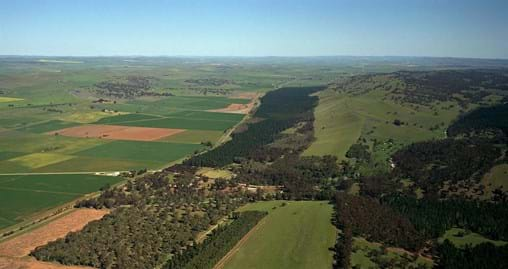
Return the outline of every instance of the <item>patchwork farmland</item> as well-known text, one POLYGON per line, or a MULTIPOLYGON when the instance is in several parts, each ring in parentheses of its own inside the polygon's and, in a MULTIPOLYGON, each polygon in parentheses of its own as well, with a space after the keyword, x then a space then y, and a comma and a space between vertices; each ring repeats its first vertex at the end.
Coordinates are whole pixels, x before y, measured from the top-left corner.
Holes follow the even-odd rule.
MULTIPOLYGON (((46 211, 72 201, 88 193, 97 191, 102 187, 119 182, 121 178, 71 173, 91 173, 138 170, 143 169, 159 169, 173 162, 206 149, 205 142, 209 145, 216 143, 227 131, 241 121, 244 115, 240 114, 209 112, 205 110, 219 106, 229 106, 226 97, 214 102, 214 98, 190 98, 202 104, 203 110, 180 110, 164 115, 122 112, 106 116, 90 123, 64 120, 60 118, 39 121, 20 126, 5 124, 0 133, 0 178, 0 230, 13 225, 30 221, 37 213, 46 211), (205 104, 207 99, 216 106, 205 104)), ((199 108, 199 104, 193 104, 193 108, 199 108)))
MULTIPOLYGON (((55 209, 109 185, 113 185, 125 179, 120 177, 98 176, 104 173, 160 169, 213 146, 226 138, 232 130, 256 104, 259 96, 252 88, 224 92, 208 90, 211 94, 192 88, 193 84, 169 80, 160 72, 169 72, 156 65, 134 76, 123 70, 123 63, 111 65, 100 73, 95 71, 96 63, 71 66, 66 62, 41 62, 27 63, 29 67, 21 72, 7 62, 0 62, 0 164, 0 234, 40 218, 41 214, 52 214, 55 209), (60 72, 46 72, 54 67, 60 72), (148 82, 149 90, 140 83, 148 82)), ((193 69, 191 74, 200 74, 193 69)), ((181 81, 188 79, 186 74, 181 81)), ((260 88, 267 88, 270 83, 260 88)))
MULTIPOLYGON (((165 114, 148 114, 123 111, 114 113, 90 123, 85 123, 60 119, 43 120, 39 122, 28 123, 21 126, 3 124, 0 134, 2 148, 0 152, 0 173, 63 172, 92 172, 133 170, 142 168, 155 169, 161 168, 169 163, 205 149, 201 144, 213 144, 230 129, 242 120, 245 114, 212 112, 206 110, 220 106, 228 107, 235 102, 245 102, 246 99, 232 99, 217 97, 167 97, 179 100, 196 110, 183 110, 180 104, 176 106, 179 110, 170 112, 174 101, 154 101, 154 105, 141 102, 147 111, 162 109, 158 106, 169 105, 165 114), (132 162, 118 164, 124 160, 132 162), (104 162, 113 164, 105 167, 104 162), (80 164, 76 166, 78 159, 80 164)), ((112 103, 113 107, 102 110, 109 111, 116 109, 116 105, 112 103)))

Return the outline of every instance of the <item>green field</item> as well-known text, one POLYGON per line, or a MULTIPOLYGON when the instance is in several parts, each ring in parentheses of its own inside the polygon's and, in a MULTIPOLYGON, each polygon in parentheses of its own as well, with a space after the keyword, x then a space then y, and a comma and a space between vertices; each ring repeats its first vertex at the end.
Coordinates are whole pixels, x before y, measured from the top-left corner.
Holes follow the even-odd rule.
POLYGON ((229 113, 211 112, 202 111, 182 110, 184 111, 180 111, 172 113, 167 116, 171 117, 184 118, 194 119, 209 120, 226 121, 230 121, 237 122, 243 119, 244 115, 240 114, 229 113))
POLYGON ((71 127, 79 125, 79 123, 73 122, 69 122, 58 120, 50 120, 50 121, 34 124, 20 128, 19 127, 18 131, 24 131, 36 133, 43 133, 52 131, 65 128, 71 127))
POLYGON ((347 100, 336 96, 334 92, 329 90, 319 94, 319 103, 314 112, 315 118, 314 124, 316 141, 303 153, 306 155, 334 155, 344 159, 345 154, 351 145, 357 141, 361 134, 365 119, 354 112, 347 108, 347 100))
POLYGON ((442 242, 447 239, 448 240, 458 247, 463 247, 467 245, 474 246, 483 243, 491 243, 497 246, 506 245, 508 242, 502 241, 492 240, 485 237, 479 234, 472 232, 459 228, 452 228, 445 232, 443 236, 438 239, 438 242, 442 242))
POLYGON ((39 172, 44 173, 57 171, 62 172, 87 172, 94 171, 98 172, 119 171, 124 171, 137 170, 147 168, 159 168, 167 163, 156 161, 145 161, 127 160, 103 158, 99 158, 94 156, 90 157, 77 156, 71 159, 46 166, 41 167, 33 170, 33 172, 39 172))
POLYGON ((120 124, 124 122, 136 121, 143 120, 148 120, 159 119, 160 117, 158 116, 142 114, 136 114, 128 113, 130 114, 126 114, 108 117, 102 118, 95 123, 100 124, 120 124))
POLYGON ((0 229, 20 222, 27 219, 31 215, 43 210, 46 210, 77 198, 85 194, 97 191, 102 187, 109 184, 115 184, 123 179, 119 177, 110 177, 90 175, 27 175, 23 176, 0 176, 0 229))
POLYGON ((328 249, 335 244, 336 231, 330 221, 333 209, 331 205, 325 202, 309 201, 288 201, 286 206, 281 206, 285 201, 268 201, 245 205, 239 210, 258 210, 270 212, 245 243, 224 266, 225 269, 244 268, 261 268, 265 269, 292 268, 317 268, 331 268, 334 253, 328 249))
POLYGON ((170 128, 196 130, 210 130, 221 131, 230 128, 240 121, 241 121, 244 115, 238 114, 197 111, 181 110, 183 111, 174 112, 166 116, 159 116, 143 114, 127 114, 103 118, 96 122, 98 124, 106 124, 130 126, 162 128, 170 128))
POLYGON ((232 127, 238 122, 232 121, 227 121, 209 120, 203 119, 181 118, 162 118, 164 119, 148 120, 138 121, 124 122, 120 125, 129 126, 145 127, 162 128, 167 128, 199 130, 224 130, 232 127))
MULTIPOLYGON (((404 263, 408 265, 401 268, 418 268, 418 266, 423 266, 423 268, 432 268, 433 262, 430 260, 420 256, 416 257, 402 249, 394 248, 382 248, 382 244, 370 242, 360 237, 353 237, 353 247, 351 255, 351 266, 358 268, 380 268, 375 261, 372 260, 372 256, 377 255, 380 263, 382 261, 387 264, 404 263)), ((393 267, 398 268, 400 267, 393 267)))
POLYGON ((8 189, 0 189, 0 229, 10 226, 23 221, 27 217, 40 211, 46 210, 73 200, 79 197, 81 195, 71 194, 57 194, 46 192, 31 191, 31 192, 8 189))
POLYGON ((97 108, 133 113, 139 113, 155 115, 167 115, 184 110, 206 111, 207 110, 224 108, 231 104, 236 103, 245 104, 251 101, 247 99, 236 99, 224 97, 210 96, 173 96, 169 97, 160 98, 157 100, 135 100, 113 104, 101 104, 97 105, 97 108))
POLYGON ((218 109, 226 107, 230 104, 234 103, 245 104, 249 103, 251 101, 247 99, 236 99, 224 97, 186 96, 174 96, 165 98, 152 102, 140 101, 132 102, 129 104, 140 105, 145 105, 151 109, 162 108, 173 110, 203 110, 218 109))
POLYGON ((186 131, 164 138, 160 139, 160 141, 165 141, 175 143, 181 143, 198 144, 209 141, 213 143, 219 140, 219 139, 224 133, 223 131, 203 130, 186 130, 186 131))
POLYGON ((109 143, 101 145, 76 153, 76 155, 88 157, 106 158, 120 160, 163 162, 171 162, 187 156, 197 150, 199 150, 204 146, 193 144, 181 144, 158 142, 126 141, 114 141, 109 143))

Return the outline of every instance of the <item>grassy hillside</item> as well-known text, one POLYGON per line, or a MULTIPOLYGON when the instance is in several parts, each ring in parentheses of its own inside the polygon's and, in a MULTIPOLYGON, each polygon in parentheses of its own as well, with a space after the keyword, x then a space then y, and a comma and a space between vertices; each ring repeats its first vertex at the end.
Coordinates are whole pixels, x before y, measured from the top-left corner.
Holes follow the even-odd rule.
POLYGON ((245 205, 239 210, 260 210, 269 212, 269 214, 247 240, 224 266, 225 269, 246 268, 296 268, 331 268, 333 253, 328 249, 333 246, 336 232, 330 221, 333 207, 325 202, 316 202, 292 201, 283 206, 284 201, 269 201, 245 205))
MULTIPOLYGON (((356 143, 366 145, 372 156, 373 167, 384 169, 388 167, 390 155, 399 149, 411 143, 433 139, 441 139, 447 136, 446 129, 460 115, 477 107, 490 105, 500 101, 506 93, 486 88, 477 89, 477 81, 467 81, 468 72, 442 71, 444 72, 403 72, 387 74, 363 75, 340 79, 325 90, 318 93, 319 103, 314 112, 315 142, 302 154, 307 155, 334 155, 341 159, 346 159, 346 154, 351 145, 356 143), (457 79, 459 86, 449 85, 445 81, 457 79)), ((478 76, 481 81, 484 74, 478 71, 478 76)), ((370 168, 363 172, 369 173, 370 168)), ((499 85, 492 85, 488 87, 496 87, 499 85)))
POLYGON ((334 155, 340 158, 344 158, 345 154, 351 145, 357 141, 361 134, 364 124, 365 118, 354 112, 347 104, 348 98, 338 95, 333 91, 328 89, 319 93, 319 103, 314 112, 315 118, 314 124, 316 141, 304 152, 304 155, 334 155))
POLYGON ((377 155, 380 160, 386 159, 389 155, 402 146, 418 141, 445 137, 445 128, 460 114, 456 104, 439 104, 442 106, 433 108, 420 106, 417 109, 414 105, 397 103, 387 98, 388 92, 381 90, 375 90, 364 93, 358 93, 354 91, 346 91, 332 87, 318 94, 320 101, 315 111, 315 134, 316 140, 303 154, 308 155, 324 155, 329 154, 344 158, 346 153, 350 146, 360 140, 365 141, 377 155), (402 121, 403 125, 394 125, 395 120, 402 121), (388 147, 389 140, 396 143, 392 146, 388 147))

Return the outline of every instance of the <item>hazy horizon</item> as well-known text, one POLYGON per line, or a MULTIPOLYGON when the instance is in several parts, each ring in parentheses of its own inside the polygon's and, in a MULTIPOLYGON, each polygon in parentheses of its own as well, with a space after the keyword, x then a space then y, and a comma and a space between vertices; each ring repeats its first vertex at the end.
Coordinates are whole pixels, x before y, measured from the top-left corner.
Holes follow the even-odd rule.
POLYGON ((36 54, 0 54, 0 57, 33 57, 56 58, 130 58, 128 57, 135 58, 388 58, 411 58, 448 59, 480 60, 508 60, 508 58, 474 57, 448 56, 424 56, 402 55, 318 55, 320 56, 304 55, 295 56, 289 55, 286 56, 282 55, 268 55, 260 56, 238 55, 144 55, 140 54, 138 55, 134 54, 116 55, 58 55, 36 54))
POLYGON ((336 1, 237 1, 149 1, 96 1, 74 2, 57 0, 53 1, 36 1, 23 0, 5 3, 0 13, 0 55, 46 56, 51 57, 87 56, 94 57, 122 56, 213 57, 380 57, 436 57, 498 59, 508 59, 508 18, 504 15, 508 7, 508 2, 495 0, 483 1, 425 1, 421 0, 413 1, 354 1, 350 0, 336 1))

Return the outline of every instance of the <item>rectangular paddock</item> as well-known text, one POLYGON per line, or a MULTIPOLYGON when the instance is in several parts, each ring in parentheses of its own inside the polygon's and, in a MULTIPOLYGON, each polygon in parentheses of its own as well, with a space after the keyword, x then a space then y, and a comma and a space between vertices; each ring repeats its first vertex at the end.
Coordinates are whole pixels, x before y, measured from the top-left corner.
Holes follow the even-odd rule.
POLYGON ((103 138, 101 139, 120 140, 149 141, 153 141, 186 131, 183 129, 159 128, 145 127, 121 126, 119 125, 82 125, 80 126, 71 127, 50 132, 47 134, 54 135, 60 135, 74 137, 103 138))

